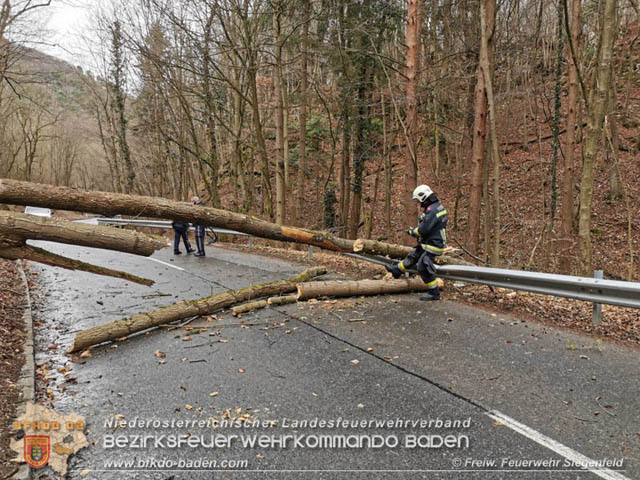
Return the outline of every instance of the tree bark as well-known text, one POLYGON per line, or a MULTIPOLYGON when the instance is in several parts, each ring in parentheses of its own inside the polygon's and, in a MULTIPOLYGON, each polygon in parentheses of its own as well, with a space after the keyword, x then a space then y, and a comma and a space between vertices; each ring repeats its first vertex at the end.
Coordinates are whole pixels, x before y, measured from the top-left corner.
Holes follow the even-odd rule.
POLYGON ((77 260, 58 255, 39 248, 26 245, 20 246, 2 246, 6 239, 0 238, 0 257, 12 260, 23 259, 58 267, 74 270, 78 270, 96 274, 118 278, 147 286, 151 286, 155 283, 152 280, 140 277, 121 271, 111 269, 90 264, 77 260))
POLYGON ((326 269, 322 267, 312 267, 292 279, 278 281, 260 285, 256 285, 236 290, 232 290, 197 300, 189 301, 181 301, 176 304, 156 309, 149 312, 138 314, 79 332, 75 337, 73 345, 68 352, 74 352, 91 346, 131 335, 150 328, 191 317, 205 315, 221 309, 227 308, 235 304, 257 298, 281 294, 295 291, 297 283, 303 283, 326 273, 326 269))
POLYGON ((481 0, 481 43, 480 66, 482 70, 485 82, 486 102, 488 113, 491 153, 493 164, 493 177, 492 218, 493 229, 489 252, 492 266, 499 266, 500 260, 500 192, 499 188, 500 170, 500 158, 497 141, 495 104, 492 83, 492 50, 491 46, 493 33, 493 28, 495 24, 495 0, 481 0))
MULTIPOLYGON (((329 250, 341 252, 353 252, 356 241, 337 237, 330 233, 277 225, 251 216, 208 207, 197 206, 184 202, 178 202, 162 198, 93 191, 25 182, 6 179, 0 179, 0 202, 19 205, 40 206, 64 210, 81 211, 109 215, 119 214, 183 220, 212 227, 228 228, 259 237, 287 242, 291 241, 320 247, 329 250)), ((395 247, 388 247, 384 243, 370 240, 360 240, 363 246, 362 253, 378 254, 386 250, 391 254, 395 247)), ((397 246, 402 248, 393 254, 394 258, 403 258, 412 248, 397 246)), ((439 258, 441 263, 448 263, 448 257, 444 256, 439 258)))
POLYGON ((297 297, 298 301, 321 297, 336 297, 389 294, 405 293, 428 290, 427 284, 424 283, 421 278, 415 277, 407 279, 385 280, 338 281, 330 281, 314 282, 311 284, 297 284, 297 297))
MULTIPOLYGON (((469 249, 476 255, 480 244, 480 228, 481 204, 483 189, 483 178, 487 130, 487 99, 485 78, 482 65, 478 61, 477 78, 474 94, 474 115, 472 135, 473 140, 472 147, 472 171, 471 188, 468 221, 468 241, 469 249)), ((490 52, 482 51, 489 47, 489 42, 480 42, 480 53, 479 58, 490 56, 490 52)), ((486 22, 486 29, 493 30, 492 22, 486 22)), ((491 32, 483 32, 482 35, 487 35, 491 32)))
POLYGON ((616 0, 605 0, 600 20, 600 35, 596 65, 590 94, 588 122, 585 138, 584 159, 580 193, 580 204, 578 240, 580 252, 581 274, 585 276, 591 276, 592 270, 591 220, 592 212, 594 173, 594 166, 602 136, 602 132, 612 75, 611 63, 613 59, 613 51, 617 25, 616 20, 616 0))
MULTIPOLYGON (((249 53, 249 68, 247 73, 251 98, 252 116, 253 127, 255 132, 258 154, 260 159, 263 191, 262 193, 264 210, 269 217, 272 217, 273 212, 272 203, 272 193, 269 163, 260 114, 259 102, 256 83, 257 67, 255 63, 254 53, 249 53)), ((252 176, 252 171, 248 173, 252 176)))
POLYGON ((273 17, 274 43, 275 58, 274 73, 273 77, 274 81, 274 95, 276 99, 275 118, 276 144, 276 223, 283 226, 285 219, 285 212, 286 192, 284 154, 284 132, 283 128, 284 122, 283 91, 282 64, 282 46, 280 16, 280 3, 274 8, 273 17))
POLYGON ((300 90, 299 123, 298 162, 297 179, 297 225, 302 226, 307 213, 305 209, 305 197, 306 141, 307 107, 308 81, 308 54, 310 9, 310 0, 304 0, 302 5, 303 13, 303 24, 300 66, 300 90))
POLYGON ((265 308, 267 305, 267 300, 258 300, 247 303, 233 307, 232 308, 232 316, 236 316, 253 311, 254 310, 265 308))
POLYGON ((154 251, 166 246, 165 240, 159 237, 154 237, 138 232, 107 227, 32 216, 14 212, 0 211, 0 235, 7 235, 25 240, 29 239, 40 240, 112 250, 139 255, 150 256, 154 251))
POLYGON ((28 239, 41 240, 106 249, 147 256, 166 245, 164 239, 152 237, 141 233, 101 226, 97 226, 31 216, 13 212, 0 211, 0 257, 13 260, 24 259, 68 269, 86 271, 92 273, 120 278, 148 286, 153 285, 153 281, 123 272, 93 265, 54 254, 43 249, 26 245, 28 239))
POLYGON ((266 302, 270 305, 283 305, 287 304, 296 303, 297 301, 297 297, 294 293, 294 295, 278 296, 274 297, 270 297, 266 302))
POLYGON ((406 90, 406 100, 407 104, 406 117, 407 141, 405 155, 405 175, 403 201, 406 219, 412 219, 416 216, 417 209, 416 205, 412 198, 412 192, 417 184, 417 167, 416 146, 417 124, 417 99, 416 92, 419 79, 420 49, 420 35, 421 29, 420 8, 421 0, 408 0, 407 7, 407 17, 406 40, 407 45, 406 62, 406 73, 407 77, 406 90))
MULTIPOLYGON (((576 125, 579 96, 578 95, 578 66, 575 57, 570 54, 568 80, 569 84, 568 100, 567 126, 564 141, 564 168, 561 195, 562 199, 559 248, 560 252, 560 260, 559 264, 561 273, 570 274, 572 264, 570 251, 573 243, 574 234, 573 223, 575 176, 576 125)), ((572 0, 571 13, 571 28, 568 49, 570 53, 572 48, 579 52, 582 28, 581 21, 581 0, 572 0)), ((566 23, 570 19, 565 19, 566 23)))

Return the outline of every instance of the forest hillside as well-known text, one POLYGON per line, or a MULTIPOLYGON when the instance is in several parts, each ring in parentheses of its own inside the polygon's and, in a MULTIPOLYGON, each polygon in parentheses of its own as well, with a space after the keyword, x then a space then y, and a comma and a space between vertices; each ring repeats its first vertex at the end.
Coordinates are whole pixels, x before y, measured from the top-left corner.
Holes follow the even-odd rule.
POLYGON ((177 2, 150 1, 114 2, 114 9, 96 13, 94 29, 101 40, 93 52, 99 66, 90 73, 27 47, 4 43, 4 78, 0 91, 0 176, 79 187, 163 196, 183 201, 200 194, 209 205, 259 216, 279 223, 329 230, 347 238, 366 237, 410 244, 406 230, 417 222, 411 191, 419 183, 428 183, 449 210, 448 241, 495 266, 589 275, 598 267, 608 278, 639 279, 640 232, 640 37, 638 2, 607 0, 521 1, 469 0, 340 2, 335 0, 177 2))

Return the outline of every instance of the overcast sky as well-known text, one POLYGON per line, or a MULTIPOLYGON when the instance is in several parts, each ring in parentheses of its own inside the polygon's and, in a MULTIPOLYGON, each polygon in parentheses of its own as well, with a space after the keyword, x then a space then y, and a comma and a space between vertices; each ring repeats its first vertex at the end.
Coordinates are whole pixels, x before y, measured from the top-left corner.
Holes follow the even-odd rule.
POLYGON ((46 27, 48 31, 46 42, 52 44, 49 46, 37 47, 49 54, 63 59, 69 63, 87 68, 91 68, 91 61, 87 51, 86 41, 81 36, 90 34, 90 12, 98 2, 94 0, 53 0, 51 5, 42 9, 39 13, 46 22, 46 27))

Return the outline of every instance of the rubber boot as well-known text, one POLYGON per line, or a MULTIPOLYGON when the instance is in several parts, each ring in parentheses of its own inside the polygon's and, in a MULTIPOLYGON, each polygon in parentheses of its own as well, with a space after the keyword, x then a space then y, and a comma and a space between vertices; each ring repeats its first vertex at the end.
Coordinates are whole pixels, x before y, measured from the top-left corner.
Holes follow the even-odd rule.
POLYGON ((422 296, 420 298, 421 301, 433 301, 440 300, 440 291, 438 286, 435 287, 431 289, 430 289, 422 296))

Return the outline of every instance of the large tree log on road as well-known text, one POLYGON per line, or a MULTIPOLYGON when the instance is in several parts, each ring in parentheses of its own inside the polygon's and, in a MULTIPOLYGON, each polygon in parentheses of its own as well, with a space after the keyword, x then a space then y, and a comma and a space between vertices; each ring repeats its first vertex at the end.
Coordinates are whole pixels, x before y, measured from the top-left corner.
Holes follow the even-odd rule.
POLYGON ((229 291, 198 300, 185 301, 115 321, 80 332, 75 336, 73 345, 69 352, 81 350, 94 345, 124 337, 150 328, 191 317, 205 315, 221 309, 229 307, 237 303, 247 301, 252 299, 282 294, 295 291, 297 284, 307 282, 313 278, 327 273, 324 267, 312 267, 292 279, 252 286, 233 291, 229 291))
POLYGON ((371 295, 389 294, 406 293, 416 291, 425 291, 428 289, 423 281, 418 276, 406 279, 381 280, 341 281, 333 281, 315 282, 308 284, 299 284, 297 287, 297 297, 299 301, 321 297, 337 297, 371 295))
POLYGON ((0 211, 0 236, 5 235, 13 237, 19 237, 24 240, 34 239, 113 250, 134 254, 148 256, 157 250, 166 246, 166 240, 160 237, 153 237, 142 233, 103 226, 86 224, 5 211, 0 211))
POLYGON ((27 245, 26 241, 30 239, 43 240, 113 250, 147 256, 166 245, 165 240, 159 237, 155 238, 141 233, 106 227, 46 218, 5 211, 0 211, 0 257, 13 260, 24 259, 64 268, 83 271, 120 278, 149 286, 153 284, 153 281, 124 272, 94 265, 57 255, 40 248, 27 245))
MULTIPOLYGON (((282 226, 247 215, 214 208, 197 206, 184 202, 178 202, 162 198, 83 190, 5 179, 0 179, 0 202, 21 205, 28 205, 109 215, 121 214, 125 215, 172 219, 180 219, 207 226, 232 229, 258 237, 288 242, 294 242, 317 246, 329 250, 341 252, 354 252, 355 241, 337 237, 330 233, 282 226)), ((411 248, 376 242, 372 248, 368 241, 363 241, 361 252, 366 253, 389 255, 393 258, 403 258, 411 248)), ((440 256, 438 263, 452 263, 447 256, 440 256)))

